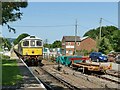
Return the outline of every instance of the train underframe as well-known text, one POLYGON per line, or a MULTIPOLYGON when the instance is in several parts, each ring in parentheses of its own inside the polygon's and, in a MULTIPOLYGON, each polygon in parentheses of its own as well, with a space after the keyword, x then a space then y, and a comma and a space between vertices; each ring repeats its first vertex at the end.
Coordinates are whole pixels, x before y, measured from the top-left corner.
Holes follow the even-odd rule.
POLYGON ((41 57, 43 56, 37 55, 38 56, 34 55, 25 55, 27 56, 23 56, 23 58, 22 58, 27 65, 30 66, 36 66, 40 65, 43 58, 41 57))

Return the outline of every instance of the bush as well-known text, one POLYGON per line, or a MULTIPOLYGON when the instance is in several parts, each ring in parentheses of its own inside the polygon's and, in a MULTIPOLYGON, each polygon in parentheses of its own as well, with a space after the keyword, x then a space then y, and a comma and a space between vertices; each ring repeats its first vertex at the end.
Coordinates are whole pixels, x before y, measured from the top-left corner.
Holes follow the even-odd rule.
POLYGON ((81 50, 77 51, 78 56, 79 55, 86 56, 90 53, 88 51, 84 49, 85 50, 81 50))
POLYGON ((1 54, 0 55, 0 59, 9 59, 11 57, 1 54))

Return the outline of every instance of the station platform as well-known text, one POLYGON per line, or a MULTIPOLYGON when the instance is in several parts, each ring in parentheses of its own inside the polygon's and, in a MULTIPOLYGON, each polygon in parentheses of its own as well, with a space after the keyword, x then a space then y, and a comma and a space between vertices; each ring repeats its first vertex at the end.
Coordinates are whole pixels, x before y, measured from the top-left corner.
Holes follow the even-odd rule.
POLYGON ((16 61, 18 61, 18 65, 21 73, 23 77, 23 83, 21 85, 20 90, 22 89, 27 90, 46 90, 46 89, 42 83, 37 79, 39 78, 37 78, 33 75, 29 69, 24 63, 25 62, 21 62, 23 61, 19 59, 16 61))
MULTIPOLYGON (((15 86, 3 87, 2 86, 2 90, 12 90, 10 89, 15 90, 47 90, 45 87, 39 80, 31 71, 27 65, 25 64, 23 60, 19 59, 13 50, 9 51, 11 52, 10 57, 10 59, 15 59, 17 62, 17 64, 22 76, 23 76, 23 80, 20 82, 17 83, 19 84, 15 86)), ((12 71, 11 72, 12 74, 12 71)))

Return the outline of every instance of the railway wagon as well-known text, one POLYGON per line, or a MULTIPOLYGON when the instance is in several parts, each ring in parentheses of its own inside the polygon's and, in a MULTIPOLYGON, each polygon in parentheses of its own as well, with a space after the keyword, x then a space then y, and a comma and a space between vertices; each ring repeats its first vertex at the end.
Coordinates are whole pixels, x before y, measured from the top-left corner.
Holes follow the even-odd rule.
POLYGON ((57 56, 56 62, 58 62, 66 66, 72 66, 72 68, 82 69, 84 71, 82 72, 89 71, 96 71, 105 72, 107 70, 111 69, 112 65, 111 63, 107 62, 95 62, 91 61, 89 57, 83 56, 59 56, 58 58, 57 56))
POLYGON ((58 56, 56 59, 57 64, 58 62, 66 66, 70 66, 72 63, 71 58, 75 58, 79 60, 75 60, 75 62, 82 62, 82 58, 81 60, 82 56, 58 56))
POLYGON ((80 68, 84 71, 82 72, 89 71, 93 71, 106 72, 106 70, 110 70, 112 68, 112 64, 108 62, 94 62, 87 58, 80 58, 83 59, 84 62, 76 62, 78 63, 73 62, 77 59, 74 58, 71 58, 72 62, 71 66, 72 64, 72 67, 75 67, 80 69, 80 68))
POLYGON ((29 65, 39 65, 37 64, 41 63, 41 61, 43 57, 43 46, 42 39, 39 38, 35 36, 29 36, 23 39, 16 45, 14 47, 15 52, 17 52, 18 53, 20 58, 21 58, 29 65))

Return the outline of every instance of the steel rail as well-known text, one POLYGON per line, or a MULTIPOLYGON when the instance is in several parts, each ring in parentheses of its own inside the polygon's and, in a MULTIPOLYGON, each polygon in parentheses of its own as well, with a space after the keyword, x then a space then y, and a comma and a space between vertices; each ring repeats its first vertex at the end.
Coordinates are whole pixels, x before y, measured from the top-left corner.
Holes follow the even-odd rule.
POLYGON ((40 67, 38 67, 48 74, 54 78, 58 81, 60 82, 67 87, 72 90, 81 90, 81 89, 73 85, 72 85, 64 80, 60 78, 55 76, 44 69, 40 67))
POLYGON ((93 73, 92 74, 92 75, 105 80, 113 82, 117 84, 120 84, 120 82, 109 78, 104 76, 93 73))

